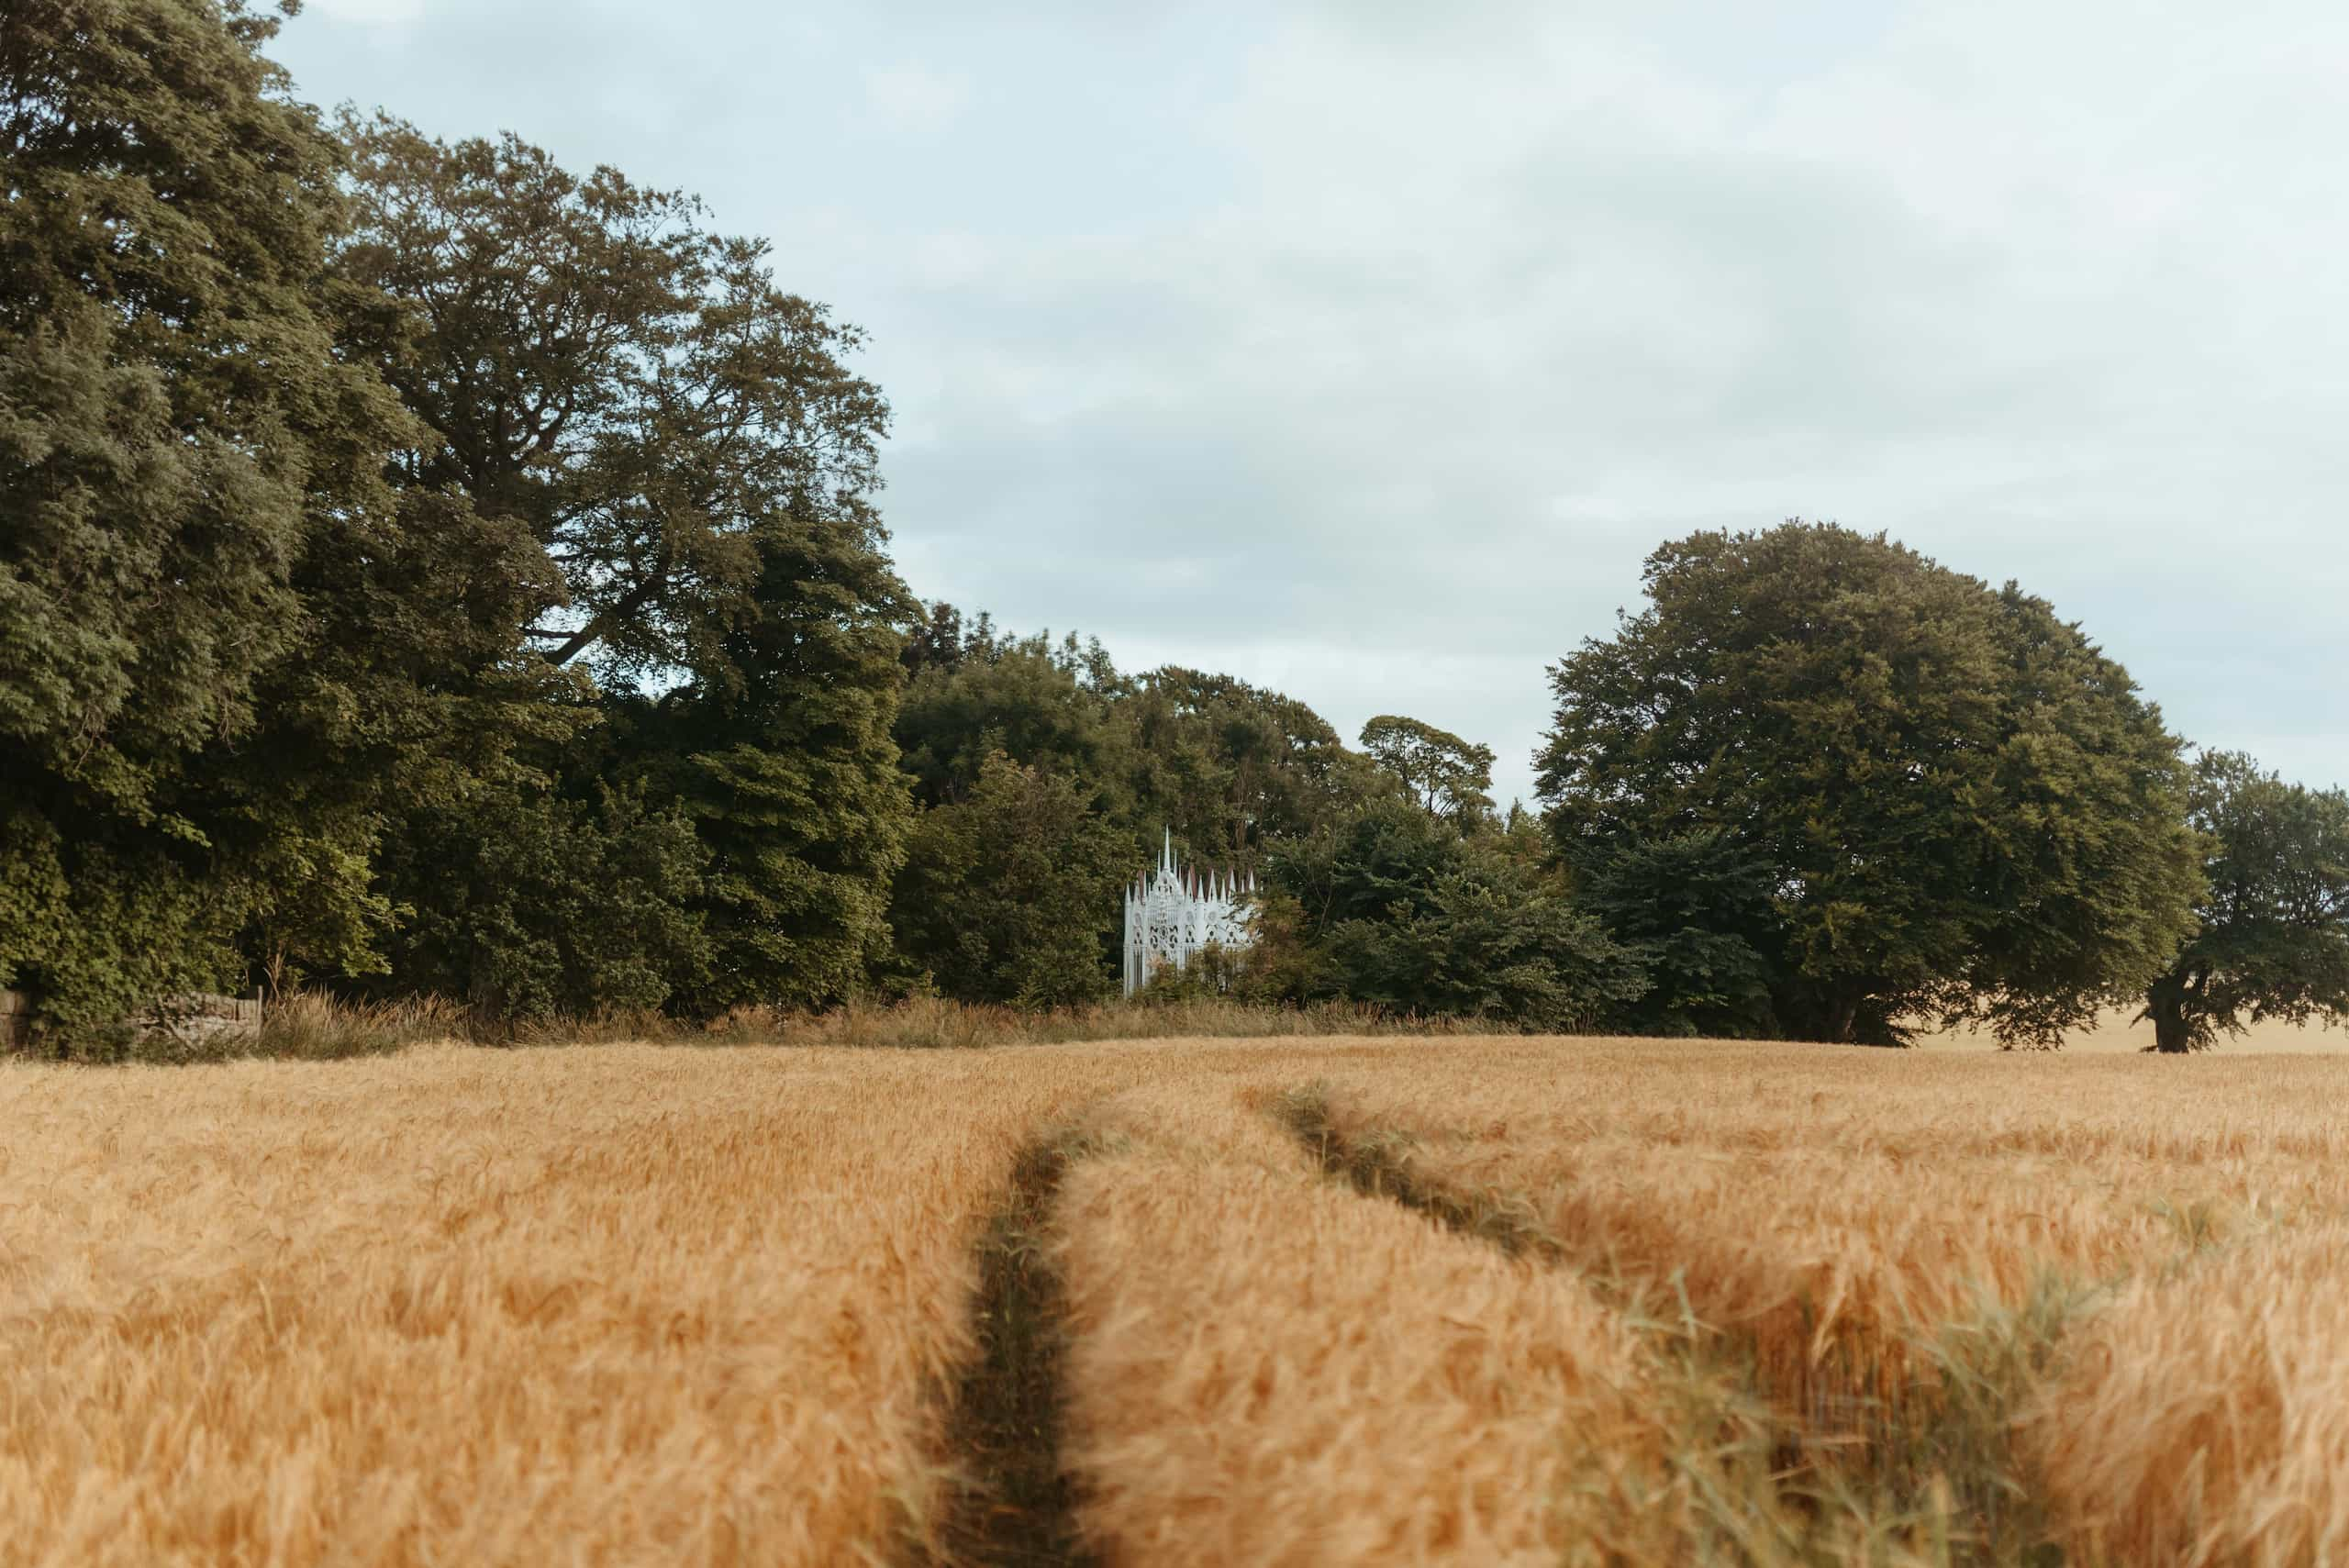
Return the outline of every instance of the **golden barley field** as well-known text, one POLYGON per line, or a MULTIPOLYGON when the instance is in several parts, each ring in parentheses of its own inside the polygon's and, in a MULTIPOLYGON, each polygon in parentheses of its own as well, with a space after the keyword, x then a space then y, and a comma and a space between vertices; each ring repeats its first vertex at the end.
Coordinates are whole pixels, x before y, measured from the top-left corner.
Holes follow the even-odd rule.
POLYGON ((2349 1057, 2227 1051, 2186 1060, 1658 1041, 1461 1037, 1128 1041, 962 1051, 623 1045, 506 1050, 428 1045, 367 1061, 113 1069, 0 1063, 0 1564, 796 1564, 2322 1563, 2349 1562, 2349 1057))

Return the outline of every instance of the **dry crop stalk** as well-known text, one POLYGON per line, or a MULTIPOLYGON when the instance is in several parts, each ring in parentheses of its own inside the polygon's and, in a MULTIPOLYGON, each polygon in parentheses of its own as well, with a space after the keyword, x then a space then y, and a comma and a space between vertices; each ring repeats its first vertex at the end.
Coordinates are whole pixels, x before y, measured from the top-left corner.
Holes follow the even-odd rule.
POLYGON ((1662 1477, 1665 1430, 1642 1406, 1632 1337, 1566 1275, 1531 1269, 1322 1179, 1300 1150, 1226 1089, 1188 1086, 1140 1090, 1113 1103, 1096 1124, 1107 1151, 1070 1170, 1063 1192, 1061 1254, 1075 1337, 1069 1354, 1073 1447, 1088 1531, 1113 1562, 1208 1562, 1245 1568, 1351 1562, 1493 1564, 1600 1561, 1609 1546, 1635 1552, 1672 1520, 1628 1500, 1627 1476, 1662 1477))

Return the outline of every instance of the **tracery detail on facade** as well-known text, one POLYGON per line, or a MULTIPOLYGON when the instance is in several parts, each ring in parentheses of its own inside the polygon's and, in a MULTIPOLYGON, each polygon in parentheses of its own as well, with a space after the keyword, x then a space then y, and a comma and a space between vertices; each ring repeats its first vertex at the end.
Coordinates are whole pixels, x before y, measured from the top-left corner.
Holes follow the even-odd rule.
POLYGON ((1128 885, 1125 897, 1124 994, 1130 996, 1163 966, 1181 971, 1211 942, 1228 950, 1242 950, 1252 944, 1252 912, 1241 901, 1255 891, 1255 877, 1239 878, 1182 866, 1174 855, 1168 831, 1156 870, 1128 885))

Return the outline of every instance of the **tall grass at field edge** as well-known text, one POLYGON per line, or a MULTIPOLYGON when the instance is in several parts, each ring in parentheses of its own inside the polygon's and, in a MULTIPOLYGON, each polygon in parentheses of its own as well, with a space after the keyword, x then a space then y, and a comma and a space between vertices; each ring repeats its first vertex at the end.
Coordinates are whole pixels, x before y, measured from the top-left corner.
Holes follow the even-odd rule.
POLYGON ((821 1013, 745 1006, 707 1022, 679 1019, 650 1009, 517 1021, 490 1019, 463 1006, 433 996, 393 1002, 341 999, 321 992, 295 992, 266 1005, 261 1027, 194 1040, 125 1031, 83 1037, 37 1037, 26 1053, 90 1064, 190 1064, 240 1060, 329 1061, 389 1054, 418 1043, 452 1041, 493 1048, 645 1043, 687 1046, 770 1046, 945 1050, 1133 1040, 1436 1036, 1477 1033, 1476 1022, 1394 1014, 1368 1005, 1330 1002, 1297 1006, 1208 1000, 1120 1002, 1041 1011, 919 996, 888 1003, 852 1002, 821 1013))
POLYGON ((1288 1038, 1467 1034, 1477 1031, 1474 1023, 1392 1014, 1366 1005, 1333 1003, 1290 1006, 1208 1000, 1156 1003, 1121 1002, 1042 1011, 919 996, 889 1003, 852 1002, 821 1013, 744 1007, 701 1025, 652 1014, 551 1021, 514 1030, 508 1038, 515 1043, 541 1044, 629 1041, 707 1045, 769 1045, 942 1050, 1130 1040, 1288 1038))

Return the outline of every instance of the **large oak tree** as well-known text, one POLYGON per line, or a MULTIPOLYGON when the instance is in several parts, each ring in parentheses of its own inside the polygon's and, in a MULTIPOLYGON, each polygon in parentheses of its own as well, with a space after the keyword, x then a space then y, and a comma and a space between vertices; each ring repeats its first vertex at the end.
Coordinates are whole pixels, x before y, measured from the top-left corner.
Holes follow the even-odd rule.
POLYGON ((888 416, 880 390, 846 368, 861 335, 773 279, 766 242, 711 233, 696 199, 637 185, 608 166, 577 176, 516 135, 442 142, 391 117, 344 117, 356 222, 337 250, 337 269, 380 303, 351 336, 422 421, 429 438, 401 457, 398 474, 409 485, 462 492, 483 516, 511 519, 533 537, 560 573, 561 589, 522 631, 551 663, 585 662, 607 678, 722 668, 728 630, 755 609, 763 537, 818 521, 842 524, 879 547, 877 446, 888 416))
MULTIPOLYGON (((899 861, 907 804, 889 738, 900 679, 896 626, 911 606, 888 561, 874 495, 887 408, 877 388, 847 368, 860 336, 774 280, 764 242, 711 233, 692 197, 640 187, 608 167, 578 176, 517 136, 441 142, 394 118, 345 117, 354 222, 335 249, 336 269, 367 307, 351 311, 347 340, 355 358, 377 369, 414 413, 420 437, 395 455, 391 478, 405 495, 461 497, 472 515, 519 539, 542 563, 542 592, 508 628, 541 669, 593 679, 592 732, 533 751, 478 800, 424 811, 404 831, 425 843, 472 843, 518 819, 548 826, 549 840, 620 830, 662 843, 664 813, 691 821, 702 849, 689 929, 663 935, 667 962, 629 994, 700 1013, 740 1004, 818 1005, 848 994, 886 944, 885 895, 899 861)), ((601 995, 572 980, 566 937, 542 916, 552 896, 507 917, 477 898, 435 911, 436 881, 394 878, 427 909, 412 963, 457 979, 477 1003, 601 995)), ((547 873, 629 861, 618 840, 550 851, 547 873)), ((647 890, 685 885, 665 858, 647 890)), ((429 852, 396 855, 394 865, 432 870, 429 852)))
POLYGON ((429 792, 516 721, 507 684, 464 673, 499 668, 540 568, 484 535, 459 497, 393 492, 384 462, 417 432, 375 369, 338 350, 346 312, 367 304, 327 262, 349 214, 338 188, 340 151, 262 52, 276 17, 217 0, 28 0, 0 12, 0 137, 8 197, 0 217, 0 983, 24 985, 51 1023, 83 1029, 160 990, 235 983, 269 960, 327 973, 372 969, 393 909, 372 882, 378 815, 391 794, 429 792))
POLYGON ((1555 725, 1539 756, 1539 789, 1556 843, 1576 863, 1704 834, 1714 853, 1757 865, 1766 881, 1769 916, 1758 934, 1778 1030, 1810 1039, 1898 1043, 1917 1018, 1987 1024, 2007 1043, 2050 1043, 2110 1003, 2142 994, 2189 929, 2200 875, 2186 808, 2181 749, 2121 668, 2041 600, 1951 572, 1901 545, 1832 526, 1791 523, 1765 532, 1703 532, 1657 550, 1645 567, 1649 605, 1553 668, 1555 725))

